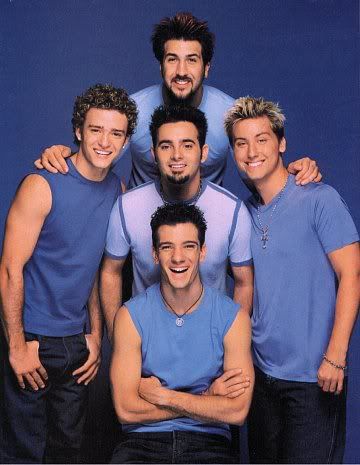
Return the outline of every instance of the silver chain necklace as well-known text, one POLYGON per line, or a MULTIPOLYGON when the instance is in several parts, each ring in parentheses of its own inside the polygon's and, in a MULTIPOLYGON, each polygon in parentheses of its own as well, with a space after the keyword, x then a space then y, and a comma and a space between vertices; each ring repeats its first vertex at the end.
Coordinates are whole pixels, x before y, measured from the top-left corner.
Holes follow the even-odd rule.
POLYGON ((203 289, 203 284, 201 284, 201 291, 199 296, 193 304, 181 315, 178 314, 167 301, 164 296, 160 285, 160 292, 164 303, 175 315, 177 317, 175 321, 176 326, 181 327, 184 325, 184 321, 183 317, 198 303, 201 298, 202 297, 204 288, 203 289))
MULTIPOLYGON (((202 191, 202 180, 200 180, 199 187, 197 192, 192 203, 192 204, 196 204, 199 199, 200 196, 202 191)), ((162 200, 165 206, 166 204, 172 203, 165 199, 164 194, 163 188, 161 183, 160 181, 160 186, 159 193, 162 200)), ((177 203, 184 203, 187 201, 185 200, 186 201, 176 202, 177 203)))
POLYGON ((269 239, 269 230, 270 226, 274 213, 283 194, 288 182, 289 176, 287 176, 285 183, 279 193, 276 202, 275 202, 270 214, 269 221, 267 225, 263 226, 260 216, 260 208, 261 204, 259 199, 258 198, 257 212, 257 216, 260 227, 262 233, 261 236, 262 248, 265 249, 267 248, 267 243, 269 239))

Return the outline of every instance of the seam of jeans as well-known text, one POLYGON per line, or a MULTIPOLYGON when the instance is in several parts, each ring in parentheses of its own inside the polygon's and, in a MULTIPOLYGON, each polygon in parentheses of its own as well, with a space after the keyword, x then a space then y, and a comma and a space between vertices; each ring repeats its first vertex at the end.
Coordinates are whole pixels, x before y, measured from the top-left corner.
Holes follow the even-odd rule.
POLYGON ((70 364, 70 360, 71 358, 70 353, 66 344, 65 337, 62 338, 63 345, 65 349, 67 356, 67 362, 62 373, 62 375, 64 375, 70 364))
POLYGON ((173 464, 177 462, 175 460, 176 452, 176 436, 175 431, 172 431, 172 459, 171 463, 173 464))
POLYGON ((339 410, 339 399, 336 399, 336 409, 335 413, 331 439, 329 452, 327 462, 328 464, 331 463, 331 459, 334 449, 335 438, 337 426, 337 422, 339 410))

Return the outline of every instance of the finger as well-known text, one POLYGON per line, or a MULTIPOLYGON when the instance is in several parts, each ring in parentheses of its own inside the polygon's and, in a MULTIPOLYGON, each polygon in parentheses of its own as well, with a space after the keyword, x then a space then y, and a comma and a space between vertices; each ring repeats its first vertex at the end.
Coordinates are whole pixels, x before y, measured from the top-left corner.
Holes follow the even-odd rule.
POLYGON ((225 396, 228 398, 234 398, 239 397, 239 396, 244 394, 246 391, 246 389, 244 388, 240 388, 242 389, 239 389, 233 392, 228 394, 228 395, 225 396))
POLYGON ((314 182, 318 183, 319 182, 321 181, 323 176, 322 175, 319 171, 316 177, 315 176, 314 182))
POLYGON ((334 393, 336 391, 337 385, 337 379, 332 379, 329 385, 329 392, 334 393))
POLYGON ((337 384, 337 388, 335 394, 339 395, 342 391, 343 387, 343 379, 339 379, 337 384))
POLYGON ((83 365, 75 370, 72 374, 74 376, 82 375, 85 372, 89 369, 93 362, 92 362, 88 359, 83 365))
POLYGON ((80 377, 77 379, 77 384, 82 384, 83 382, 86 386, 90 381, 96 374, 97 367, 96 365, 93 365, 80 377))
POLYGON ((40 366, 37 370, 40 375, 42 378, 42 379, 46 381, 48 379, 48 375, 46 371, 46 370, 43 365, 40 365, 40 366))
POLYGON ((47 155, 46 161, 45 162, 45 157, 43 156, 42 160, 44 167, 48 168, 47 167, 47 164, 55 169, 59 172, 63 174, 67 173, 67 166, 65 161, 61 154, 56 153, 52 153, 47 155), (64 166, 65 163, 65 168, 64 166))
POLYGON ((303 175, 301 182, 301 185, 304 185, 314 181, 314 180, 318 174, 319 170, 314 161, 314 165, 303 175))
POLYGON ((25 388, 25 384, 23 378, 23 376, 21 375, 16 375, 19 386, 23 389, 25 388))
POLYGON ((42 164, 41 159, 38 159, 34 161, 34 164, 37 169, 43 169, 43 165, 42 164))
POLYGON ((55 168, 52 164, 51 165, 47 159, 42 159, 42 162, 43 168, 52 173, 57 173, 59 172, 57 168, 55 168))
POLYGON ((241 375, 237 375, 235 376, 234 376, 229 379, 224 383, 227 388, 232 386, 235 385, 236 385, 249 382, 250 381, 249 377, 246 377, 241 375))
POLYGON ((292 174, 296 175, 299 170, 300 168, 301 170, 301 165, 297 165, 295 162, 291 162, 288 166, 288 168, 287 169, 290 174, 292 174))
POLYGON ((322 390, 325 392, 329 392, 330 386, 330 382, 329 380, 325 380, 322 386, 322 390))
POLYGON ((297 173, 296 179, 297 181, 301 181, 308 178, 314 171, 316 164, 314 161, 310 161, 306 160, 307 161, 302 164, 302 167, 298 174, 297 173))
POLYGON ((318 383, 319 387, 321 387, 322 389, 324 382, 324 380, 320 377, 318 375, 318 383))
POLYGON ((225 382, 226 381, 233 377, 241 374, 242 373, 242 369, 240 368, 234 368, 236 369, 231 369, 224 372, 223 375, 218 378, 220 381, 220 379, 225 382))
POLYGON ((230 393, 244 389, 246 389, 250 386, 250 382, 245 382, 247 383, 241 383, 233 386, 226 390, 229 395, 230 393))
POLYGON ((68 166, 65 159, 67 157, 71 154, 71 151, 62 149, 60 154, 55 154, 58 162, 60 164, 61 168, 60 172, 61 172, 64 174, 68 172, 68 166))
POLYGON ((33 371, 32 373, 31 371, 31 375, 34 381, 37 385, 38 387, 43 388, 45 387, 45 384, 43 380, 37 371, 33 371))
POLYGON ((37 384, 33 378, 31 373, 28 373, 24 375, 24 376, 26 380, 30 386, 34 391, 38 391, 39 388, 37 384))

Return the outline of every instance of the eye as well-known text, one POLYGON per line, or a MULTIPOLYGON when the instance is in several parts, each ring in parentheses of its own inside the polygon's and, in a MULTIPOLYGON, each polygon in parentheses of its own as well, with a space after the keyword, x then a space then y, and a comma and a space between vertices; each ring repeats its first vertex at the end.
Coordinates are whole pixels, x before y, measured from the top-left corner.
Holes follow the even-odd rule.
POLYGON ((163 151, 169 150, 170 149, 170 145, 168 144, 161 144, 159 148, 163 151))
POLYGON ((261 144, 263 144, 267 142, 267 139, 266 138, 262 138, 257 141, 261 144))
POLYGON ((193 148, 193 144, 191 143, 187 143, 183 145, 185 146, 184 147, 189 150, 193 148))
POLYGON ((166 60, 168 63, 172 63, 176 61, 176 58, 171 56, 172 57, 167 57, 166 60))
POLYGON ((123 134, 122 132, 114 131, 112 134, 116 137, 120 138, 121 136, 122 138, 123 134))
POLYGON ((193 250, 197 248, 197 245, 195 244, 186 244, 185 247, 185 249, 188 249, 193 250))
POLYGON ((245 146, 247 144, 243 141, 237 141, 235 145, 236 147, 241 148, 245 146))
POLYGON ((100 129, 96 128, 92 128, 89 130, 93 133, 99 133, 100 131, 100 129))
POLYGON ((161 245, 159 248, 160 251, 166 251, 171 249, 171 246, 169 245, 161 245))
POLYGON ((198 59, 195 57, 190 57, 189 59, 188 57, 188 62, 193 63, 197 63, 198 59))

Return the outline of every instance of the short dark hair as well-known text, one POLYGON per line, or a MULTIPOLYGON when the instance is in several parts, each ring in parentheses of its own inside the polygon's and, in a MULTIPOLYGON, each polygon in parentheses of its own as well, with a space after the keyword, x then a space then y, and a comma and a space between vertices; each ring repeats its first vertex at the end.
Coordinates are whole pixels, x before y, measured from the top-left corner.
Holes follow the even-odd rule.
POLYGON ((158 244, 158 231, 161 226, 165 225, 174 226, 178 224, 190 223, 196 226, 198 233, 198 237, 201 248, 204 244, 205 240, 205 235, 207 227, 203 212, 199 208, 194 205, 190 205, 183 203, 170 203, 157 208, 151 218, 152 240, 154 249, 157 250, 158 244))
POLYGON ((150 130, 154 148, 157 146, 158 131, 161 126, 168 123, 185 122, 189 122, 194 124, 198 132, 198 137, 200 148, 202 148, 205 143, 207 131, 207 122, 205 114, 200 110, 191 106, 180 104, 166 106, 162 105, 156 108, 151 117, 150 130))
POLYGON ((129 97, 128 93, 123 88, 117 88, 109 84, 97 84, 87 89, 82 95, 77 96, 74 104, 72 122, 75 143, 79 145, 79 142, 76 136, 76 129, 82 129, 85 120, 86 114, 91 108, 97 108, 102 109, 115 110, 125 115, 128 121, 127 136, 131 136, 134 132, 136 127, 138 113, 135 101, 129 97))
POLYGON ((210 32, 206 21, 200 21, 190 13, 186 12, 178 12, 175 16, 163 18, 158 24, 154 26, 153 33, 151 37, 152 45, 154 54, 157 60, 161 63, 163 62, 165 41, 172 40, 198 41, 201 45, 202 51, 202 58, 205 65, 209 63, 213 56, 215 42, 215 38, 214 34, 210 32))

